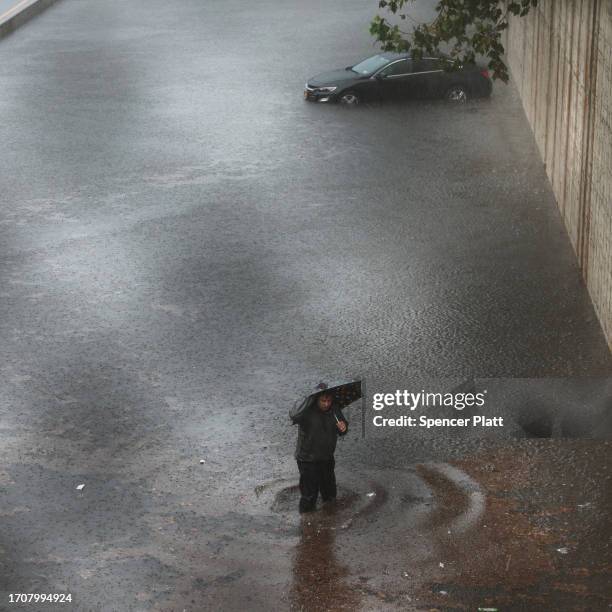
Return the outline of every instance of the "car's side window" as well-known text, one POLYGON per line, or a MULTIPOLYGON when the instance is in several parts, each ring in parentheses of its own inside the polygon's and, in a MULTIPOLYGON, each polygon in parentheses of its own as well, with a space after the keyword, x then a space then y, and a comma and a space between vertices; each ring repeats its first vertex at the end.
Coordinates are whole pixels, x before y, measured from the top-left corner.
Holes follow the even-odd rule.
POLYGON ((407 60, 400 60, 390 65, 382 70, 381 74, 385 76, 397 76, 407 74, 412 72, 411 66, 411 62, 407 60))
POLYGON ((417 73, 438 71, 443 69, 438 60, 431 58, 422 58, 424 59, 414 60, 414 72, 417 73))

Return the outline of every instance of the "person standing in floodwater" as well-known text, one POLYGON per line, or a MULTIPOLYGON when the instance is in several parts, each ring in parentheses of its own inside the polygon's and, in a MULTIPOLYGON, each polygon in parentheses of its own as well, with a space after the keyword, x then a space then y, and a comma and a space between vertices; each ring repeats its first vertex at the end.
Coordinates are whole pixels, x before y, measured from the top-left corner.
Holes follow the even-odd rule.
POLYGON ((290 417, 293 423, 299 425, 297 444, 295 455, 300 475, 300 490, 301 496, 299 504, 300 513, 315 511, 319 491, 324 502, 333 502, 336 497, 335 463, 334 454, 338 437, 346 434, 348 430, 348 422, 339 408, 335 404, 333 395, 325 391, 328 386, 322 383, 318 387, 322 392, 309 396, 290 411, 290 417))

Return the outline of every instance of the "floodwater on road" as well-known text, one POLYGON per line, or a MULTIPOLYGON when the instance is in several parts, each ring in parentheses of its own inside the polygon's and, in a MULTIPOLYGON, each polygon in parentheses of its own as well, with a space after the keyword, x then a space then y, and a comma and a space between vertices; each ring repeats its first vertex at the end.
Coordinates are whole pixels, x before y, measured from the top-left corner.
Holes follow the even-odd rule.
MULTIPOLYGON (((557 421, 548 412, 532 421, 530 405, 512 428, 536 437, 410 436, 405 432, 372 432, 361 441, 357 413, 350 413, 351 431, 338 447, 339 504, 302 520, 295 511, 297 472, 292 456, 295 435, 286 414, 300 392, 320 380, 366 375, 370 392, 422 387, 439 378, 608 376, 612 359, 580 274, 515 88, 496 83, 492 98, 457 106, 435 103, 367 105, 353 110, 303 102, 302 85, 312 74, 351 63, 374 50, 366 26, 376 8, 370 0, 227 2, 139 0, 64 0, 0 42, 0 182, 0 418, 0 608, 9 593, 72 592, 75 610, 150 610, 469 609, 481 604, 507 609, 601 609, 609 563, 609 443, 568 439, 585 424, 568 409, 557 421)), ((582 436, 599 435, 592 419, 582 436)))
POLYGON ((559 610, 603 610, 609 597, 611 445, 605 440, 526 436, 515 438, 522 421, 508 418, 507 433, 497 436, 379 432, 368 424, 366 439, 360 438, 358 409, 346 409, 353 426, 337 446, 338 501, 307 515, 298 515, 297 467, 290 456, 296 433, 285 413, 266 406, 236 407, 205 416, 199 405, 174 404, 167 414, 167 424, 130 437, 117 422, 112 458, 101 443, 78 435, 78 427, 61 418, 41 437, 17 417, 2 433, 8 460, 1 473, 3 491, 2 588, 6 591, 22 590, 72 592, 79 610, 270 610, 474 610, 478 605, 525 611, 547 605, 559 610), (79 461, 73 470, 66 470, 67 461, 79 461))

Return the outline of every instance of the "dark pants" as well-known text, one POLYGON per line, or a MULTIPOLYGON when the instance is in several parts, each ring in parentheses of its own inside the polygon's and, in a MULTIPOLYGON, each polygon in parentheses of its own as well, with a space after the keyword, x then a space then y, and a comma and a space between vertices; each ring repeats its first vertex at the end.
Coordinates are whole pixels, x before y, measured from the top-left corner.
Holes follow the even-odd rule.
POLYGON ((333 458, 328 461, 305 462, 297 460, 300 477, 300 488, 301 496, 299 507, 299 512, 308 512, 315 510, 318 495, 320 491, 323 501, 331 501, 335 499, 336 495, 336 483, 334 470, 335 462, 333 458))

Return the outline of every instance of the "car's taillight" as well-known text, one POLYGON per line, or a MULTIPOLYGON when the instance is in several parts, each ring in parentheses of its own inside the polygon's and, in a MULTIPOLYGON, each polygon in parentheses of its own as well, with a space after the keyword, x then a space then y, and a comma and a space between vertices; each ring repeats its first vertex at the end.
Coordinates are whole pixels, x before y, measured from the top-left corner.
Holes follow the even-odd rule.
POLYGON ((484 77, 488 79, 489 79, 489 71, 486 69, 484 69, 480 71, 480 74, 484 77))

